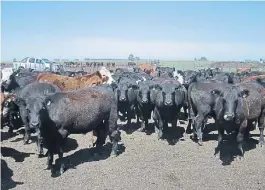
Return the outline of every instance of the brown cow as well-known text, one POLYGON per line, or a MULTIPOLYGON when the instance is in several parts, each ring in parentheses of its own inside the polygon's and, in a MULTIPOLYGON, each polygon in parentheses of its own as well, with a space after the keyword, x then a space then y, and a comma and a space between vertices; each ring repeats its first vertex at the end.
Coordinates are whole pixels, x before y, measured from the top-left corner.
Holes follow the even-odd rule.
POLYGON ((251 76, 241 80, 241 82, 246 82, 253 81, 259 79, 264 79, 265 77, 265 75, 259 75, 255 76, 251 76))
POLYGON ((139 64, 139 66, 138 67, 143 71, 146 73, 151 75, 152 76, 156 76, 156 73, 154 68, 152 64, 148 63, 142 63, 144 64, 139 64))
POLYGON ((251 68, 237 68, 237 73, 250 72, 251 72, 251 68))
POLYGON ((75 77, 71 77, 54 74, 46 73, 42 73, 37 77, 37 81, 42 82, 49 82, 56 85, 63 91, 68 91, 86 88, 89 87, 94 86, 105 83, 108 81, 108 77, 101 74, 100 71, 99 71, 94 72, 94 73, 82 76, 75 77))

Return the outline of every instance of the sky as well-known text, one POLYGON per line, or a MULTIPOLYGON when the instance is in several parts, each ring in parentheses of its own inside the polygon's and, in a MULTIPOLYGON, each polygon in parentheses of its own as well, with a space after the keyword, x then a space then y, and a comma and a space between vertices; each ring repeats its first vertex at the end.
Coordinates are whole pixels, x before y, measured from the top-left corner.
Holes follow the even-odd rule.
POLYGON ((1 60, 13 60, 13 58, 20 60, 28 56, 40 57, 52 59, 57 58, 76 59, 90 58, 94 59, 107 58, 119 59, 126 58, 131 54, 143 58, 171 60, 192 60, 196 57, 204 56, 210 60, 236 60, 253 59, 258 60, 265 57, 265 2, 231 2, 227 1, 219 2, 210 1, 202 2, 124 2, 68 2, 50 2, 1 2, 1 60))

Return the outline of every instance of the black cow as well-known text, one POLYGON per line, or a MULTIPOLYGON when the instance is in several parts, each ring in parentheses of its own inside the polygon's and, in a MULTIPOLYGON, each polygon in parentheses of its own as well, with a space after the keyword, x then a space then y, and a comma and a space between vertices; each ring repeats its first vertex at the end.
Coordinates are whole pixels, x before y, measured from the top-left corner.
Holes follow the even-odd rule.
MULTIPOLYGON (((46 95, 47 94, 61 91, 58 87, 52 84, 44 83, 34 82, 29 84, 23 88, 18 90, 15 92, 16 96, 15 100, 14 102, 19 106, 19 110, 21 117, 22 120, 25 126, 24 144, 28 143, 30 136, 30 131, 34 130, 39 128, 37 122, 33 122, 29 123, 29 121, 34 113, 34 110, 38 108, 37 107, 36 101, 40 100, 38 99, 43 99, 46 95)), ((37 130, 38 137, 38 141, 37 144, 39 156, 43 155, 43 151, 40 143, 41 139, 39 135, 39 131, 37 130)))
POLYGON ((168 122, 172 122, 172 127, 176 127, 177 122, 179 113, 181 108, 185 102, 186 98, 185 97, 186 95, 184 89, 180 83, 174 80, 166 80, 162 83, 158 84, 155 85, 157 90, 157 92, 155 100, 155 107, 154 111, 153 118, 155 122, 156 130, 157 133, 158 131, 158 139, 161 139, 163 134, 163 128, 167 126, 168 122))
POLYGON ((26 72, 18 72, 20 73, 15 72, 12 74, 10 76, 9 80, 3 83, 2 84, 4 88, 5 91, 10 92, 16 89, 21 88, 35 81, 36 81, 37 77, 39 74, 39 72, 28 72, 24 71, 26 72))
POLYGON ((151 117, 151 114, 154 109, 155 104, 153 103, 154 101, 154 97, 152 103, 152 96, 151 91, 153 87, 150 82, 152 81, 145 81, 143 82, 138 83, 139 89, 137 92, 137 104, 139 112, 139 116, 142 121, 141 128, 140 127, 139 131, 144 131, 148 125, 148 119, 152 118, 151 117))
POLYGON ((191 132, 191 122, 193 122, 194 128, 194 139, 196 134, 198 138, 198 144, 202 146, 202 126, 206 124, 205 123, 208 117, 210 116, 214 118, 215 120, 218 118, 222 117, 219 109, 217 109, 218 105, 217 97, 212 93, 212 90, 217 89, 217 90, 221 90, 230 84, 216 82, 214 81, 209 81, 205 82, 200 82, 192 83, 189 87, 188 91, 189 113, 189 123, 186 132, 189 133, 191 132))
POLYGON ((35 121, 39 118, 41 136, 43 137, 43 141, 48 150, 48 169, 51 169, 54 153, 58 153, 59 156, 58 163, 60 167, 59 176, 65 171, 65 166, 62 159, 63 157, 63 150, 62 148, 64 140, 70 134, 87 133, 93 130, 96 130, 98 135, 96 147, 99 151, 104 144, 108 133, 110 139, 113 144, 112 151, 112 155, 117 155, 118 142, 120 139, 120 133, 117 127, 117 102, 115 98, 113 90, 104 89, 104 87, 100 87, 98 88, 92 88, 62 93, 56 93, 45 98, 44 103, 40 102, 36 103, 43 106, 38 112, 34 111, 35 116, 32 116, 30 122, 35 121))
POLYGON ((167 78, 173 78, 173 73, 175 70, 175 68, 165 67, 158 67, 157 66, 156 71, 158 77, 167 78))
POLYGON ((22 127, 23 123, 21 119, 20 113, 19 112, 19 108, 14 102, 15 97, 11 96, 12 97, 7 97, 2 103, 1 108, 2 106, 1 115, 1 128, 5 127, 3 126, 8 126, 9 128, 8 132, 11 137, 13 134, 13 130, 16 129, 20 129, 18 128, 22 127))
MULTIPOLYGON (((264 146, 264 135, 263 137, 265 114, 265 88, 259 84, 255 82, 249 82, 247 83, 241 83, 234 86, 229 86, 221 90, 215 89, 211 92, 218 97, 218 102, 219 106, 217 108, 218 111, 223 112, 223 118, 218 118, 219 124, 222 120, 227 121, 231 121, 235 124, 237 133, 236 139, 238 143, 238 147, 240 151, 240 157, 243 157, 244 153, 242 145, 244 138, 245 133, 249 133, 251 129, 253 130, 252 122, 258 121, 258 126, 260 130, 260 136, 259 143, 264 146)), ((216 153, 218 153, 221 144, 223 140, 224 130, 224 125, 218 125, 218 145, 216 149, 216 153)))
MULTIPOLYGON (((131 120, 134 116, 136 110, 136 114, 139 115, 137 104, 137 93, 138 87, 136 83, 136 82, 129 80, 122 81, 121 82, 117 84, 117 87, 115 91, 115 96, 117 100, 118 104, 118 111, 121 112, 123 116, 127 116, 127 124, 129 125, 131 124, 131 120)), ((139 118, 137 116, 137 122, 139 122, 139 118)))

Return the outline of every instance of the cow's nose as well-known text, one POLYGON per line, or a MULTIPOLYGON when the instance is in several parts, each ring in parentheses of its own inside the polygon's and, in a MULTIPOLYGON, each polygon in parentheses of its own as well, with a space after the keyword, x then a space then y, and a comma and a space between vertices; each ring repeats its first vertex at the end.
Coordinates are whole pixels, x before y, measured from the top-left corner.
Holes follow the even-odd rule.
POLYGON ((142 100, 142 103, 147 103, 149 101, 146 100, 142 100))
POLYGON ((232 113, 228 113, 224 115, 224 119, 227 121, 231 121, 234 117, 234 114, 232 113))
POLYGON ((33 122, 30 124, 31 128, 35 128, 38 127, 39 123, 37 122, 33 122))
POLYGON ((168 101, 164 103, 167 105, 171 105, 172 103, 168 101))

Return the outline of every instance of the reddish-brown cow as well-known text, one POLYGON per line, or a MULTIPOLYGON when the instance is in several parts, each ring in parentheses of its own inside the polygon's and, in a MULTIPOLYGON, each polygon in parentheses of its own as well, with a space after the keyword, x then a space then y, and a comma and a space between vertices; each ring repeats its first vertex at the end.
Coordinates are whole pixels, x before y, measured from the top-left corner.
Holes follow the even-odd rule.
POLYGON ((237 73, 250 72, 251 72, 251 68, 237 68, 237 73))
POLYGON ((96 72, 84 76, 72 77, 64 76, 55 74, 43 73, 39 74, 38 78, 37 76, 37 81, 42 82, 49 82, 56 85, 63 91, 68 91, 86 88, 89 87, 94 86, 105 83, 108 81, 108 77, 106 76, 101 75, 100 71, 96 71, 96 72))
POLYGON ((154 68, 152 64, 148 63, 142 63, 144 64, 139 64, 139 66, 138 67, 143 71, 146 73, 151 75, 152 76, 156 76, 156 73, 154 68))

